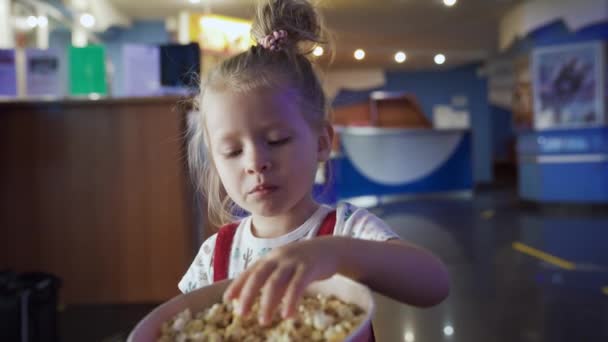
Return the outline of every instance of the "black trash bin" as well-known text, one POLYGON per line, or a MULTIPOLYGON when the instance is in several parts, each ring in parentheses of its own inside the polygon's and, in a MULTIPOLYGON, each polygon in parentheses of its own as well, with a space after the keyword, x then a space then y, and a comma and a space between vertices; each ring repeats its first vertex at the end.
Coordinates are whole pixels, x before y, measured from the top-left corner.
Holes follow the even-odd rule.
POLYGON ((0 275, 0 323, 0 341, 15 342, 58 342, 57 315, 58 292, 61 285, 60 279, 52 274, 37 272, 19 274, 9 271, 2 271, 0 275))

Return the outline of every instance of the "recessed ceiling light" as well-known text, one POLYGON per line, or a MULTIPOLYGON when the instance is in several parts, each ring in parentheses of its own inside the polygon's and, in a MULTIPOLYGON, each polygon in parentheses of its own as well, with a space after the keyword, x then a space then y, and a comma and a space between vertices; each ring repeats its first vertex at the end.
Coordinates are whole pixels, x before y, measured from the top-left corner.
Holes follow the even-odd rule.
POLYGON ((46 16, 38 16, 37 21, 39 26, 42 27, 46 27, 48 24, 48 20, 46 16))
POLYGON ((354 55, 355 59, 360 60, 364 59, 365 57, 365 51, 361 49, 357 49, 354 53, 354 55))
POLYGON ((81 15, 79 20, 82 26, 86 27, 87 28, 92 28, 95 24, 95 20, 94 16, 88 13, 85 13, 81 15))
POLYGON ((444 5, 445 5, 449 7, 450 7, 454 6, 457 2, 457 0, 443 0, 444 5))
POLYGON ((324 51, 323 47, 319 46, 317 46, 313 51, 313 55, 317 57, 319 57, 323 55, 324 51))
POLYGON ((402 62, 406 61, 407 57, 405 53, 401 51, 400 51, 395 54, 394 58, 397 63, 404 63, 402 62))
POLYGON ((450 325, 446 325, 443 330, 445 336, 452 336, 454 332, 454 330, 452 326, 450 325))
POLYGON ((38 18, 34 16, 29 16, 26 21, 28 26, 31 28, 33 28, 37 26, 38 24, 38 18))
POLYGON ((440 65, 444 63, 446 61, 446 57, 442 54, 436 54, 434 58, 435 63, 440 65))

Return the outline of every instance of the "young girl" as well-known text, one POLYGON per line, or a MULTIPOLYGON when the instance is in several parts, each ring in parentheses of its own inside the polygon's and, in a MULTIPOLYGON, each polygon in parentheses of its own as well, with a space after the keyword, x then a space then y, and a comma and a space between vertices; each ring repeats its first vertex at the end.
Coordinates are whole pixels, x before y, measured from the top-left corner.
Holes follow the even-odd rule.
POLYGON ((427 251, 401 240, 383 221, 367 211, 349 204, 341 204, 335 209, 316 203, 311 193, 318 164, 328 160, 332 144, 333 130, 326 118, 326 101, 321 87, 303 46, 320 43, 320 26, 316 12, 306 0, 273 0, 260 7, 251 31, 259 43, 247 51, 228 59, 209 75, 200 98, 200 112, 191 136, 189 154, 191 166, 208 200, 210 218, 217 218, 223 226, 218 233, 207 239, 179 285, 181 292, 188 292, 226 278, 236 278, 225 293, 225 300, 239 298, 239 313, 247 315, 256 296, 260 296, 260 324, 267 324, 277 308, 285 318, 293 315, 298 301, 309 283, 340 273, 365 284, 374 290, 408 304, 423 307, 439 304, 449 292, 448 274, 442 263, 427 251), (236 206, 247 211, 250 216, 228 225, 236 219, 232 215, 236 206))

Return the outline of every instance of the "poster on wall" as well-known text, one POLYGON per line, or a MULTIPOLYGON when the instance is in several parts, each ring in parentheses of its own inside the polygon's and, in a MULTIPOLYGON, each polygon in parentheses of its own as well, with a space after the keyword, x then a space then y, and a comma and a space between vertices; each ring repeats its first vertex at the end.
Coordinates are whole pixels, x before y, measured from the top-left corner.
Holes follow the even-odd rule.
POLYGON ((26 77, 26 94, 29 96, 54 96, 61 97, 65 95, 65 67, 58 51, 54 50, 27 49, 25 53, 26 77))
POLYGON ((90 45, 86 47, 70 47, 69 53, 70 95, 87 95, 91 94, 106 95, 107 93, 105 63, 105 50, 103 46, 90 45))
POLYGON ((17 74, 16 67, 15 50, 11 49, 0 49, 0 96, 14 97, 17 96, 17 74))
POLYGON ((571 44, 535 49, 533 55, 534 128, 539 129, 564 128, 575 128, 601 125, 605 123, 604 106, 604 92, 605 76, 604 72, 605 56, 603 43, 599 42, 571 44))
POLYGON ((127 44, 122 47, 123 69, 124 95, 129 96, 152 96, 160 94, 161 83, 160 70, 161 70, 160 61, 160 48, 157 46, 131 44, 127 44))

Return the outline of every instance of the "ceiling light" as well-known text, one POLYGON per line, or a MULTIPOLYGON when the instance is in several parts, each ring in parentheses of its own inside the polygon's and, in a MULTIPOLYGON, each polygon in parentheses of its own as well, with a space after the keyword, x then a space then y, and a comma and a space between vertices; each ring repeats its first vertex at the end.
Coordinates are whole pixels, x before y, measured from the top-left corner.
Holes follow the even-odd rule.
POLYGON ((365 51, 361 49, 357 49, 354 53, 354 55, 355 59, 360 60, 364 59, 365 57, 365 51))
POLYGON ((404 338, 405 342, 413 342, 415 341, 415 337, 413 333, 408 331, 404 334, 404 338))
POLYGON ((439 65, 443 64, 446 60, 446 57, 442 54, 436 54, 434 58, 434 62, 439 65))
POLYGON ((87 28, 92 28, 95 24, 95 20, 94 16, 88 13, 85 13, 81 15, 79 20, 81 25, 87 28))
POLYGON ((201 2, 201 0, 189 0, 189 2, 193 4, 197 4, 201 2))
POLYGON ((28 26, 31 28, 35 28, 38 24, 38 20, 37 17, 33 16, 29 16, 26 21, 28 26))
POLYGON ((394 58, 397 63, 403 63, 407 58, 406 54, 404 52, 400 51, 395 54, 394 58))
POLYGON ((444 335, 447 336, 452 336, 454 332, 454 331, 453 327, 450 325, 446 325, 443 330, 444 335))
POLYGON ((38 25, 41 27, 46 27, 48 23, 48 20, 46 16, 39 16, 37 19, 38 25))
POLYGON ((323 47, 319 46, 317 46, 313 51, 313 55, 317 57, 319 57, 323 55, 324 51, 323 47))
POLYGON ((457 0, 443 0, 444 5, 445 5, 449 7, 450 7, 454 6, 457 2, 457 0))

